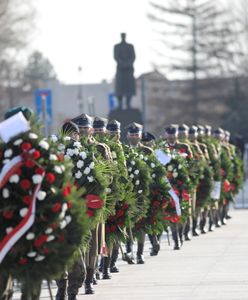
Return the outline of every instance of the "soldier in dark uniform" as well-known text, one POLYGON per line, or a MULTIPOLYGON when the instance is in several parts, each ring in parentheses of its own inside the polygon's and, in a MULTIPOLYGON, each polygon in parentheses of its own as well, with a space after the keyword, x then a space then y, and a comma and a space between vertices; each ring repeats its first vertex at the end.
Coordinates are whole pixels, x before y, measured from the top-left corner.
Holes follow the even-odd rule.
MULTIPOLYGON (((86 276, 84 286, 85 284, 85 294, 94 294, 94 290, 93 285, 95 269, 96 267, 98 254, 99 244, 101 245, 98 234, 99 228, 98 224, 91 232, 91 237, 88 250, 84 253, 84 257, 86 268, 86 276)), ((90 146, 95 143, 94 139, 92 137, 93 130, 92 123, 93 121, 91 117, 86 114, 81 114, 81 115, 71 120, 78 125, 80 133, 80 139, 84 147, 90 146)))
MULTIPOLYGON (((127 139, 131 148, 139 148, 145 155, 149 155, 153 153, 152 149, 146 146, 144 146, 141 142, 142 134, 142 130, 143 126, 137 123, 133 122, 126 127, 127 129, 127 139)), ((138 240, 137 259, 137 264, 144 264, 145 262, 143 254, 144 249, 145 237, 145 233, 142 233, 138 240)), ((131 239, 127 242, 126 249, 128 254, 134 252, 132 251, 133 245, 131 239)))
POLYGON ((129 109, 131 104, 131 99, 134 94, 135 96, 135 80, 133 75, 134 71, 133 65, 135 58, 135 53, 133 45, 126 42, 126 34, 121 32, 121 43, 114 46, 114 58, 117 63, 117 68, 115 82, 115 94, 118 99, 119 103, 119 109, 123 109, 123 97, 127 98, 126 99, 127 105, 127 109, 129 109))
MULTIPOLYGON (((189 160, 193 158, 193 154, 190 148, 187 144, 179 142, 178 139, 178 126, 176 125, 171 125, 165 128, 165 138, 168 144, 168 147, 171 152, 175 151, 179 153, 179 152, 183 152, 185 156, 185 159, 189 160)), ((179 250, 183 243, 183 235, 184 229, 186 224, 181 224, 173 223, 171 226, 173 241, 174 239, 174 250, 179 250)))
MULTIPOLYGON (((152 256, 157 256, 160 250, 160 240, 161 234, 157 235, 148 234, 149 239, 151 243, 152 247, 150 254, 152 256)), ((149 132, 143 132, 141 141, 143 145, 153 149, 154 145, 155 147, 156 136, 149 132)))
MULTIPOLYGON (((58 288, 58 290, 56 296, 56 300, 65 300, 66 298, 66 291, 67 289, 68 296, 68 300, 77 300, 77 296, 79 289, 82 285, 84 281, 86 273, 85 263, 84 262, 82 254, 81 249, 79 249, 79 254, 71 269, 68 272, 64 273, 60 279, 56 281, 58 288), (68 288, 67 285, 67 280, 68 282, 68 288)), ((62 129, 63 134, 64 134, 71 137, 72 141, 79 141, 79 133, 80 135, 79 129, 77 125, 71 121, 63 124, 62 129)))

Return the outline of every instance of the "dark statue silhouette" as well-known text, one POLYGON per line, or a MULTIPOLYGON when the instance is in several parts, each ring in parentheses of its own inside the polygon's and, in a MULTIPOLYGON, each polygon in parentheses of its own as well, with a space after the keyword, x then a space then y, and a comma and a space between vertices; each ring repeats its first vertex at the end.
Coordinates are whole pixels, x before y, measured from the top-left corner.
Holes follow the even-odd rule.
POLYGON ((133 65, 135 58, 135 53, 133 45, 126 42, 126 34, 121 32, 121 43, 114 45, 114 58, 117 63, 117 68, 115 80, 115 94, 118 100, 119 104, 118 109, 123 109, 123 98, 126 98, 126 105, 127 109, 131 109, 131 100, 133 95, 135 95, 135 80, 133 75, 134 71, 133 65))

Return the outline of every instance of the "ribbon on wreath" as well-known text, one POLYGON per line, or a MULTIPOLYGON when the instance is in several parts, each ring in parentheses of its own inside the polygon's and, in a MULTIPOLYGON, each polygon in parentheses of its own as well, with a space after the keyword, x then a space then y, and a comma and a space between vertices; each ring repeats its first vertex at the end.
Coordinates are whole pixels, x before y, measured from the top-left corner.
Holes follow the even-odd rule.
MULTIPOLYGON (((36 205, 36 197, 39 190, 43 181, 45 173, 45 169, 41 175, 42 179, 40 183, 36 185, 33 193, 31 197, 32 198, 28 208, 28 212, 27 213, 20 223, 15 226, 12 231, 7 234, 0 242, 0 264, 4 258, 13 246, 29 229, 33 224, 35 219, 36 205)), ((3 188, 8 181, 11 176, 24 164, 24 159, 20 156, 16 156, 7 163, 5 165, 2 169, 0 173, 0 188, 3 188)))

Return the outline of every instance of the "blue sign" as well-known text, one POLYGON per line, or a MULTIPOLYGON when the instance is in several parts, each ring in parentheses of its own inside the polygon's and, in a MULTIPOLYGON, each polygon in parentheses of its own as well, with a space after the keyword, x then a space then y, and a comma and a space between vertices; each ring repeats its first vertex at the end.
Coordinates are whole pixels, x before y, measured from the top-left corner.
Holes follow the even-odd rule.
POLYGON ((45 90, 36 90, 35 93, 35 102, 36 112, 39 118, 46 124, 51 124, 52 122, 53 115, 52 106, 52 91, 47 89, 45 90))
POLYGON ((108 102, 109 110, 111 111, 113 110, 118 106, 116 97, 115 97, 114 93, 109 93, 108 96, 108 102))

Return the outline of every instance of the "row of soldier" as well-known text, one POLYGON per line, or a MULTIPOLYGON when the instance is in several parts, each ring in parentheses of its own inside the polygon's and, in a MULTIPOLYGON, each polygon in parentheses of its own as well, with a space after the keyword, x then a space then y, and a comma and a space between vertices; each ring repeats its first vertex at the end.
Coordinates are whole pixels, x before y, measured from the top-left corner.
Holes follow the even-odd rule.
MULTIPOLYGON (((93 294, 98 279, 111 279, 110 273, 118 273, 117 261, 119 253, 128 264, 145 264, 144 251, 145 237, 147 233, 151 244, 150 256, 157 256, 160 250, 160 238, 164 231, 171 232, 175 250, 180 250, 184 241, 190 241, 192 236, 198 236, 226 224, 228 216, 229 204, 242 186, 243 178, 242 160, 237 149, 229 143, 230 133, 219 128, 211 132, 211 126, 201 126, 171 125, 165 128, 165 134, 157 140, 152 133, 144 132, 141 124, 133 123, 127 126, 127 144, 120 142, 121 130, 121 124, 115 120, 108 121, 99 117, 94 118, 83 114, 63 124, 60 134, 51 136, 48 140, 56 150, 59 156, 70 162, 72 166, 72 177, 81 199, 85 199, 86 210, 81 212, 88 226, 71 266, 64 266, 64 272, 56 281, 58 287, 56 300, 75 300, 79 290, 84 283, 85 294, 93 294), (137 243, 137 252, 135 257, 133 249, 135 239, 137 243)), ((32 296, 32 300, 39 299, 40 290, 32 296)), ((12 285, 9 277, 5 275, 10 291, 12 285)), ((23 289, 22 300, 26 300, 25 289, 23 289)), ((60 213, 60 207, 58 202, 55 211, 60 213)), ((0 289, 4 289, 4 285, 1 281, 0 289)), ((8 297, 3 299, 11 299, 11 291, 8 297)))
MULTIPOLYGON (((62 277, 58 282, 57 300, 65 299, 66 291, 66 278, 68 279, 68 300, 76 299, 76 294, 84 281, 86 295, 94 293, 93 285, 96 285, 102 271, 102 279, 111 279, 110 273, 119 273, 116 263, 120 250, 123 258, 128 264, 134 264, 133 244, 135 238, 137 242, 136 264, 145 264, 143 253, 146 232, 148 234, 152 246, 150 256, 157 255, 160 249, 160 237, 163 231, 171 229, 174 246, 174 250, 179 250, 182 246, 184 240, 191 241, 191 235, 196 236, 226 224, 226 219, 230 218, 228 211, 230 199, 224 199, 220 197, 210 198, 215 183, 221 183, 223 189, 225 184, 229 185, 226 191, 233 198, 234 192, 228 179, 230 174, 225 174, 222 158, 223 153, 228 156, 231 162, 236 154, 236 149, 229 144, 230 134, 222 129, 215 130, 212 135, 210 126, 195 126, 189 127, 185 125, 171 125, 166 128, 164 137, 157 140, 153 134, 146 132, 142 132, 141 124, 133 123, 127 126, 127 138, 129 145, 122 145, 120 141, 120 123, 114 120, 107 123, 105 119, 97 118, 93 119, 87 115, 83 114, 64 124, 63 131, 66 135, 70 135, 75 141, 81 141, 84 148, 91 144, 95 144, 103 159, 112 162, 116 159, 116 152, 113 147, 113 141, 121 149, 126 158, 123 162, 132 182, 135 201, 134 205, 139 207, 138 211, 139 217, 135 216, 129 224, 117 224, 117 228, 125 231, 125 237, 126 251, 122 250, 121 243, 123 239, 118 240, 118 235, 112 240, 108 238, 115 226, 112 220, 121 212, 118 208, 120 203, 115 203, 117 209, 103 223, 99 223, 91 232, 90 246, 75 264, 66 277, 62 277), (180 189, 179 185, 183 184, 170 178, 171 174, 167 163, 163 168, 165 173, 159 175, 166 185, 165 177, 167 176, 182 205, 182 194, 188 204, 181 213, 181 218, 176 211, 174 200, 168 193, 168 188, 164 193, 161 207, 154 201, 148 199, 155 193, 154 186, 151 181, 155 178, 154 168, 145 157, 154 157, 159 165, 162 166, 155 157, 154 149, 162 149, 167 155, 179 160, 183 158, 189 177, 191 188, 180 189), (136 164, 132 159, 135 155, 147 164, 147 172, 150 178, 146 177, 145 172, 134 182, 131 166, 136 164), (155 220, 151 221, 149 205, 158 207, 161 213, 154 214, 155 220), (139 184, 142 179, 144 183, 142 190, 134 187, 139 184), (159 222, 164 225, 162 229, 156 226, 159 222), (107 251, 103 252, 103 243, 106 244, 107 251), (144 192, 144 184, 149 191, 144 192), (151 225, 147 229, 147 220, 151 225)), ((142 173, 138 168, 133 172, 142 173)), ((116 163, 121 163, 117 158, 116 163)), ((237 177, 241 174, 233 174, 237 177)))

